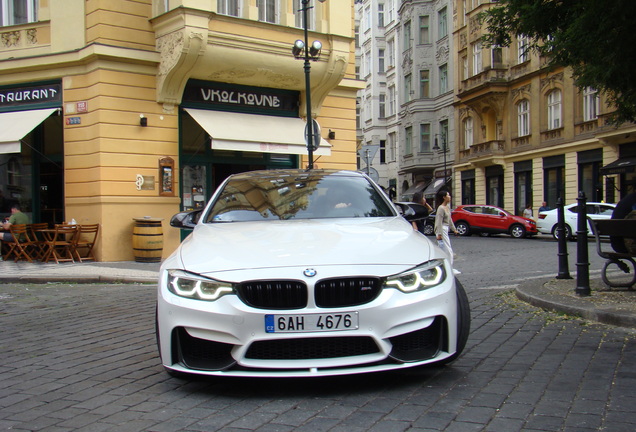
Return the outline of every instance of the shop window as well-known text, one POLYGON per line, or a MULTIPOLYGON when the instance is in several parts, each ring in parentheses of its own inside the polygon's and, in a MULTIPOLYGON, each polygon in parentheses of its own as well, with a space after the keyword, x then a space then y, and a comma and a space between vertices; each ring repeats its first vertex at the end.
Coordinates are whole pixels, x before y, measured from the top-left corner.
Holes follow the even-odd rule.
POLYGON ((0 24, 3 26, 8 26, 22 24, 37 21, 37 0, 0 0, 0 24))
POLYGON ((7 186, 20 187, 20 166, 19 162, 17 158, 14 157, 9 159, 7 166, 7 186))

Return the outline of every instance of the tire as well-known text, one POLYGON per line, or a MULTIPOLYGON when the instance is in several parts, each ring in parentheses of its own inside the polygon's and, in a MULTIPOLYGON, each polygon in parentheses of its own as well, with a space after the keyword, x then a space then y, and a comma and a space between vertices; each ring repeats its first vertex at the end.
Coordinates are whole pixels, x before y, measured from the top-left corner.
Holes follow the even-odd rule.
POLYGON ((524 238, 526 234, 526 230, 522 225, 516 224, 510 228, 510 235, 514 238, 524 238))
POLYGON ((461 221, 455 224, 455 225, 459 235, 464 236, 470 236, 471 234, 469 224, 463 221, 461 221))
POLYGON ((455 278, 458 308, 457 319, 457 345, 455 353, 451 356, 445 359, 435 363, 435 365, 442 365, 450 363, 459 357, 463 351, 466 345, 470 331, 471 317, 469 301, 467 295, 463 286, 457 278, 455 278))
MULTIPOLYGON (((569 225, 565 223, 564 227, 565 235, 566 240, 571 240, 572 238, 572 231, 569 225)), ((559 225, 555 224, 552 229, 552 235, 555 240, 558 240, 558 236, 557 231, 558 226, 559 225)))
POLYGON ((423 230, 425 235, 429 235, 429 236, 434 234, 434 226, 426 223, 423 230))

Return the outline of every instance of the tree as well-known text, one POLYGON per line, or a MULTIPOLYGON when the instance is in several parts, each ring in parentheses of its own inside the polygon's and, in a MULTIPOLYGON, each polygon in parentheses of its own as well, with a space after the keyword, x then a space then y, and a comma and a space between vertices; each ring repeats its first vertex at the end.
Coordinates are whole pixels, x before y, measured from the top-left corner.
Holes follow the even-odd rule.
POLYGON ((486 45, 510 46, 512 35, 527 35, 529 42, 528 49, 535 50, 550 59, 550 65, 569 67, 576 84, 580 88, 591 87, 606 95, 609 101, 616 109, 611 120, 615 124, 636 120, 636 32, 631 27, 636 16, 636 0, 500 0, 495 6, 481 14, 480 18, 486 25, 487 34, 482 38, 486 45))

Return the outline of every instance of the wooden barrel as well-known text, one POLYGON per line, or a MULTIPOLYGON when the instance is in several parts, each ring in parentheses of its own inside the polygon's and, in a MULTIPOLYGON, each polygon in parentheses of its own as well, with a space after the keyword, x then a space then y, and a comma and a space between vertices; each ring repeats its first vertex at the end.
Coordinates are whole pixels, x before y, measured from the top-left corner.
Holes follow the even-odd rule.
POLYGON ((133 230, 132 244, 133 248, 134 258, 136 262, 152 263, 161 261, 163 249, 163 235, 161 223, 162 219, 147 217, 133 219, 135 223, 133 230))

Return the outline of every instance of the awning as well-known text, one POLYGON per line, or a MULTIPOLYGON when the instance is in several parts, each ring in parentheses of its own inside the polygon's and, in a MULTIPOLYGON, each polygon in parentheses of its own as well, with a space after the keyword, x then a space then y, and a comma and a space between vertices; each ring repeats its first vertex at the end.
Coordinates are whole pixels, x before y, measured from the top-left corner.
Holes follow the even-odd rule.
POLYGON ((434 198, 437 193, 446 183, 450 178, 445 179, 443 178, 437 178, 432 181, 423 192, 424 197, 427 198, 433 197, 434 198))
POLYGON ((429 182, 418 182, 409 188, 401 195, 401 199, 404 201, 409 201, 415 193, 422 191, 426 186, 429 182))
MULTIPOLYGON (((211 149, 253 152, 288 154, 307 154, 305 135, 305 122, 298 118, 271 116, 186 108, 185 110, 202 126, 211 137, 211 149)), ((313 155, 331 155, 331 145, 321 138, 321 144, 313 155)))
POLYGON ((618 174, 631 173, 635 172, 636 168, 636 156, 631 158, 622 158, 615 161, 603 167, 599 170, 602 175, 611 175, 618 174))
POLYGON ((15 153, 20 153, 21 149, 21 145, 20 140, 24 137, 53 113, 58 108, 49 108, 47 109, 21 111, 17 111, 0 113, 0 154, 15 153))

